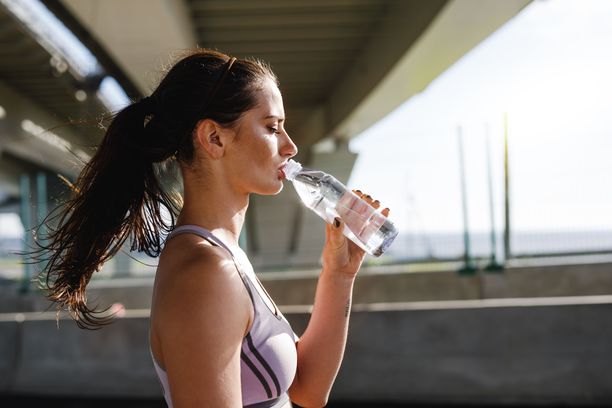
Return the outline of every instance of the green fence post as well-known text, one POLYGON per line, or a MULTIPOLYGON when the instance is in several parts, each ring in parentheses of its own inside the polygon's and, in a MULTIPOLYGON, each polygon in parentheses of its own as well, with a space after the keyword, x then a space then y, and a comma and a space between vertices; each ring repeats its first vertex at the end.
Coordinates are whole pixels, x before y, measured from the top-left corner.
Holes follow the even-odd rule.
POLYGON ((489 198, 490 220, 490 240, 491 250, 489 262, 485 268, 485 270, 490 272, 503 270, 503 266, 498 263, 496 255, 497 249, 497 243, 495 227, 494 197, 490 151, 490 141, 489 128, 487 124, 485 131, 485 142, 487 165, 487 175, 489 198))
POLYGON ((461 274, 471 275, 475 273, 476 269, 472 261, 470 243, 468 219, 467 195, 464 160, 463 141, 462 129, 459 125, 457 129, 458 135, 459 159, 460 170, 461 192, 464 229, 464 265, 458 272, 461 274))
POLYGON ((506 112, 504 115, 504 208, 505 212, 504 239, 504 264, 508 261, 511 256, 511 246, 510 239, 511 235, 510 208, 510 186, 509 163, 508 133, 508 116, 506 112))

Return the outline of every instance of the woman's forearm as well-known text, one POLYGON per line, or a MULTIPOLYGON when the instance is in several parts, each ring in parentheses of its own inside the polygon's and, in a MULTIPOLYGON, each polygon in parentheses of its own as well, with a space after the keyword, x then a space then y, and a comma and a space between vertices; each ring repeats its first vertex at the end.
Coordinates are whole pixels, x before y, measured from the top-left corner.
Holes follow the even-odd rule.
POLYGON ((318 281, 313 309, 308 326, 298 343, 298 370, 296 376, 295 387, 290 394, 297 404, 301 402, 306 406, 322 406, 326 404, 331 388, 341 364, 346 343, 353 287, 355 277, 330 271, 323 270, 318 281))

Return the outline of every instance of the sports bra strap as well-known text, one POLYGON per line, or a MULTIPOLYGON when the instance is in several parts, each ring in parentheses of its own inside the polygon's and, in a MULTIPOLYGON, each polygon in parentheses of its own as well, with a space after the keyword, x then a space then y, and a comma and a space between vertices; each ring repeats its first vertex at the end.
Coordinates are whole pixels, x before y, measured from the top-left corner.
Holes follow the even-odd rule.
POLYGON ((200 236, 212 244, 212 245, 219 246, 225 249, 231 256, 237 271, 244 284, 254 306, 255 299, 249 284, 249 279, 240 268, 232 252, 220 239, 215 236, 208 230, 202 227, 195 225, 182 225, 177 227, 170 233, 166 239, 166 242, 177 235, 185 233, 191 233, 200 236))
POLYGON ((208 230, 202 227, 195 225, 182 225, 175 228, 167 237, 166 241, 177 235, 184 233, 192 233, 200 236, 213 244, 221 247, 228 251, 233 258, 234 256, 232 252, 220 239, 215 236, 208 230))

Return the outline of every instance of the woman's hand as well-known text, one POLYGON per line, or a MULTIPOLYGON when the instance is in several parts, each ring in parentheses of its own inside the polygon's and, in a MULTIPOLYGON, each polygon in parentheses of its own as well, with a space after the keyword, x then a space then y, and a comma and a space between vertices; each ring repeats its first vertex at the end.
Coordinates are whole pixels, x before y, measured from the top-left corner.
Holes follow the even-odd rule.
MULTIPOLYGON (((365 256, 365 251, 356 244, 343 235, 343 230, 345 226, 345 222, 340 218, 336 217, 333 224, 326 224, 326 240, 322 255, 323 267, 324 271, 335 273, 339 273, 351 278, 355 276, 358 271, 365 256)), ((365 194, 358 190, 352 192, 365 201, 372 207, 376 209, 380 208, 380 202, 365 194)), ((353 215, 370 212, 372 208, 359 208, 359 203, 352 205, 353 215)), ((353 217, 343 214, 339 214, 345 218, 350 226, 353 217)), ((381 212, 386 218, 389 213, 389 209, 386 208, 381 212)))
POLYGON ((365 251, 342 234, 346 224, 353 231, 358 231, 359 236, 366 239, 378 221, 371 222, 371 218, 385 219, 390 210, 385 209, 372 217, 373 213, 380 207, 380 203, 359 191, 345 193, 336 207, 337 217, 333 223, 326 226, 326 240, 322 255, 323 269, 317 283, 315 298, 311 315, 307 328, 297 343, 298 359, 298 369, 293 383, 289 391, 292 400, 302 406, 312 406, 321 407, 326 405, 334 381, 340 367, 346 343, 355 277, 365 256, 365 251))

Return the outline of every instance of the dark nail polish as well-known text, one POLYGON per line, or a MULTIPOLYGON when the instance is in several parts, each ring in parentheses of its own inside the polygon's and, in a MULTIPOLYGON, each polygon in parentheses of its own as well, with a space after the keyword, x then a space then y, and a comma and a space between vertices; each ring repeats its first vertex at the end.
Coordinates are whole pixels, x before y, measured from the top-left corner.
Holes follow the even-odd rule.
POLYGON ((333 224, 335 228, 338 228, 340 225, 340 220, 337 216, 334 220, 333 224))

